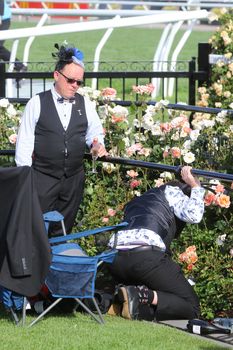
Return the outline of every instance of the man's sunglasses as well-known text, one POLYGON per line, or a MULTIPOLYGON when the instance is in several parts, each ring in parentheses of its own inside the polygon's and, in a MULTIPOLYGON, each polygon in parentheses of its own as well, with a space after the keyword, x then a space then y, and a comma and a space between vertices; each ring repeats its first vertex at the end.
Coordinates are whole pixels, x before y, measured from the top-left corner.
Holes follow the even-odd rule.
POLYGON ((83 80, 77 80, 70 78, 69 78, 60 71, 57 72, 59 73, 66 79, 67 83, 72 84, 76 83, 78 86, 84 85, 83 84, 83 80))

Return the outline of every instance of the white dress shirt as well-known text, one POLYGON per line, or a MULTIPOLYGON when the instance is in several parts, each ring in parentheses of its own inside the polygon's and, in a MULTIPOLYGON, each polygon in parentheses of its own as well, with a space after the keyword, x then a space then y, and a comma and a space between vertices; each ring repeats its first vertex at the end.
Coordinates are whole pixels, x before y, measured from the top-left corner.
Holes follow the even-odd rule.
MULTIPOLYGON (((17 138, 16 147, 16 152, 15 159, 17 166, 26 166, 24 165, 32 166, 32 155, 34 148, 35 132, 35 128, 37 123, 39 119, 41 108, 40 103, 40 99, 39 95, 34 95, 28 102, 26 106, 23 114, 19 131, 17 138)), ((104 136, 102 124, 96 111, 95 104, 86 97, 84 97, 84 100, 88 125, 86 136, 86 143, 89 148, 92 143, 94 138, 97 137, 99 142, 104 145, 104 136)), ((61 122, 63 126, 64 130, 67 130, 70 120, 71 116, 71 112, 72 106, 75 102, 71 103, 67 101, 62 102, 64 103, 60 103, 56 100, 61 97, 56 91, 53 85, 51 89, 53 100, 59 116, 61 122)))
MULTIPOLYGON (((165 189, 165 196, 171 209, 176 217, 185 222, 190 223, 199 223, 203 217, 204 211, 204 203, 203 199, 205 191, 203 187, 196 187, 192 188, 190 197, 186 196, 179 187, 176 187, 167 185, 165 189)), ((154 231, 143 228, 139 229, 117 231, 117 249, 131 249, 137 247, 141 245, 152 245, 161 248, 161 250, 165 251, 166 247, 161 237, 154 231)), ((113 235, 108 243, 112 248, 114 245, 115 235, 113 235)))

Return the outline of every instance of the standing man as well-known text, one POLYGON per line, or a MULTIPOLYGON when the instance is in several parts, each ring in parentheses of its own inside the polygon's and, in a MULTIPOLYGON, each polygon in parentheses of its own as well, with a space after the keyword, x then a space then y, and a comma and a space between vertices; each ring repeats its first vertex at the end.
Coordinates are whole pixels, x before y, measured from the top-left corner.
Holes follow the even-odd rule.
MULTIPOLYGON (((78 93, 78 89, 83 83, 84 72, 83 53, 76 48, 65 45, 59 47, 56 43, 55 47, 59 51, 53 55, 57 60, 54 73, 54 84, 50 90, 38 94, 31 98, 27 104, 24 112, 17 140, 15 161, 18 166, 28 165, 34 167, 36 185, 43 213, 54 210, 60 211, 64 215, 66 229, 69 234, 73 227, 79 206, 82 199, 84 187, 84 172, 83 161, 86 145, 100 157, 107 155, 104 145, 104 138, 103 129, 98 115, 92 102, 78 93)), ((53 234, 60 233, 56 229, 53 234)))
MULTIPOLYGON (((8 30, 10 26, 11 22, 11 10, 6 0, 0 0, 0 30, 8 30)), ((6 62, 10 61, 11 54, 9 50, 4 47, 4 40, 0 40, 0 59, 6 62)), ((21 62, 16 58, 14 69, 19 72, 22 71, 26 71, 27 67, 21 62)))

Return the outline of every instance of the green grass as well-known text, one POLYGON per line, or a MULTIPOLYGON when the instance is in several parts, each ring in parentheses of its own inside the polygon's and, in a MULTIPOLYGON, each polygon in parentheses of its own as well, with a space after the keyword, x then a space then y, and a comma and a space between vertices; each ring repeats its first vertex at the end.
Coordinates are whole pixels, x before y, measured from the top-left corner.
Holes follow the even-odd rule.
MULTIPOLYGON (((59 316, 53 315, 48 315, 34 326, 30 328, 24 327, 17 327, 5 316, 1 319, 0 326, 0 330, 1 350, 62 350, 108 350, 112 349, 129 350, 148 350, 152 349, 165 350, 220 350, 226 348, 203 338, 200 338, 176 329, 166 326, 150 322, 134 321, 129 321, 119 317, 104 316, 106 322, 105 325, 99 325, 88 316, 77 312, 76 315, 59 316)), ((27 324, 31 320, 31 316, 27 318, 27 324)))
MULTIPOLYGON (((160 39, 163 28, 155 28, 149 27, 140 27, 116 28, 113 32, 103 49, 100 56, 100 61, 153 61, 154 54, 160 39)), ((95 31, 80 32, 68 34, 50 35, 40 37, 36 37, 31 46, 29 58, 29 62, 52 62, 52 68, 54 60, 50 54, 57 51, 54 47, 55 42, 60 44, 65 40, 79 48, 84 52, 84 58, 86 62, 92 62, 94 59, 95 49, 105 32, 105 30, 99 30, 95 31)), ((181 61, 187 61, 194 57, 198 57, 198 43, 201 41, 206 43, 213 33, 210 26, 210 31, 203 31, 197 30, 193 31, 191 35, 182 50, 178 58, 181 61)), ((188 102, 188 79, 179 79, 178 92, 178 101, 188 102)), ((12 24, 11 28, 31 27, 36 25, 36 22, 20 22, 16 19, 12 24)), ((20 60, 23 59, 23 50, 27 39, 20 39, 17 56, 20 60)), ((130 79, 126 80, 126 88, 127 94, 126 99, 130 99, 131 87, 135 84, 135 80, 131 83, 130 79)), ((114 79, 112 85, 118 92, 120 97, 122 87, 121 80, 114 79)), ((169 59, 185 30, 180 30, 176 37, 171 52, 169 59)), ((101 79, 99 89, 109 86, 109 80, 101 79)), ((13 41, 7 39, 6 44, 7 48, 11 48, 13 41)), ((148 83, 148 79, 140 79, 139 84, 144 84, 148 83)), ((175 96, 169 98, 170 102, 175 102, 175 96)), ((187 64, 179 70, 188 70, 187 64)), ((90 86, 92 81, 88 80, 85 83, 90 86)), ((157 100, 161 99, 162 95, 157 97, 157 100)))
MULTIPOLYGON (((163 29, 147 27, 129 27, 127 28, 119 28, 114 30, 107 43, 104 47, 101 54, 101 60, 115 61, 124 60, 138 60, 136 61, 152 60, 163 29)), ((93 61, 96 46, 106 30, 98 30, 94 31, 80 32, 68 34, 51 35, 36 37, 32 44, 29 59, 29 61, 46 61, 44 62, 52 61, 51 52, 56 51, 54 48, 54 43, 61 43, 65 40, 81 49, 85 55, 85 61, 93 61)), ((185 45, 179 57, 179 60, 190 60, 193 56, 197 58, 198 42, 207 42, 213 32, 211 31, 204 31, 194 30, 185 45)), ((12 23, 11 28, 22 28, 35 26, 36 22, 20 22, 15 19, 12 23)), ((19 44, 18 58, 22 60, 24 45, 27 39, 20 39, 19 44)), ((177 36, 171 51, 172 52, 181 36, 185 32, 182 29, 177 36)), ((6 45, 10 49, 12 45, 12 40, 7 40, 6 45)))

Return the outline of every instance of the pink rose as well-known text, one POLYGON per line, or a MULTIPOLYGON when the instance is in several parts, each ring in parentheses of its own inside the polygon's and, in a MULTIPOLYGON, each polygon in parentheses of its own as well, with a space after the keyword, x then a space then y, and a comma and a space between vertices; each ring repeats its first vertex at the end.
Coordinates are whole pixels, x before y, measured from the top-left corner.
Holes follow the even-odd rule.
POLYGON ((112 100, 116 98, 117 91, 113 88, 107 87, 109 88, 106 88, 102 89, 101 94, 104 98, 108 99, 112 99, 112 100))
POLYGON ((172 128, 170 123, 166 122, 165 123, 161 123, 160 126, 161 131, 165 132, 166 133, 170 132, 171 128, 172 128))
POLYGON ((150 83, 145 85, 141 85, 135 86, 135 84, 132 88, 135 93, 142 95, 144 94, 145 95, 151 95, 155 87, 154 87, 152 83, 150 83))
POLYGON ((109 217, 115 216, 116 212, 116 210, 114 210, 111 208, 110 207, 107 211, 109 216, 111 216, 109 217))
POLYGON ((215 202, 215 196, 212 192, 208 192, 210 193, 207 193, 204 199, 204 202, 206 206, 209 206, 215 202))
POLYGON ((109 220, 109 218, 108 217, 104 217, 102 220, 103 223, 107 223, 109 220))
POLYGON ((225 189, 223 185, 219 184, 215 186, 214 185, 214 189, 216 193, 223 193, 225 189))
POLYGON ((127 175, 132 178, 134 178, 138 176, 138 173, 137 172, 133 170, 129 170, 128 172, 127 170, 127 175))
POLYGON ((16 134, 11 134, 8 139, 10 140, 8 141, 12 144, 16 144, 17 136, 16 134))
POLYGON ((133 189, 139 186, 140 186, 141 182, 142 181, 138 180, 135 179, 131 181, 130 184, 130 188, 133 189))

